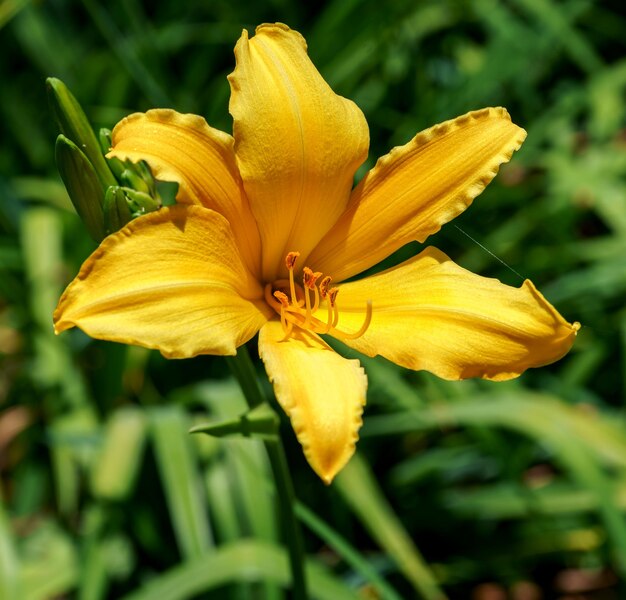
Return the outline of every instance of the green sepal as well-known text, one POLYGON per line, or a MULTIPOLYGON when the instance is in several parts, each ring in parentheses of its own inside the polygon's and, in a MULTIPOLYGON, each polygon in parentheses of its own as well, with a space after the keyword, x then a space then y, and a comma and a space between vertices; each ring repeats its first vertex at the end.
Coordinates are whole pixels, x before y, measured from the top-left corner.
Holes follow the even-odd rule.
POLYGON ((115 185, 116 181, 103 156, 100 145, 83 110, 78 102, 61 80, 51 77, 46 80, 49 102, 55 118, 63 135, 79 147, 91 163, 93 169, 97 175, 103 192, 108 186, 115 185))
POLYGON ((257 437, 267 441, 278 441, 279 417, 269 404, 263 403, 245 413, 237 418, 198 425, 190 429, 190 433, 204 433, 216 437, 222 437, 234 435, 241 435, 247 437, 257 437))
POLYGON ((125 190, 118 186, 110 186, 107 190, 105 196, 103 209, 104 215, 104 228, 106 235, 116 232, 127 224, 133 217, 127 201, 125 190))
POLYGON ((76 144, 61 133, 57 139, 55 149, 56 164, 69 196, 78 214, 84 223, 90 235, 95 241, 100 242, 105 236, 102 202, 103 192, 100 181, 91 163, 87 157, 76 144))

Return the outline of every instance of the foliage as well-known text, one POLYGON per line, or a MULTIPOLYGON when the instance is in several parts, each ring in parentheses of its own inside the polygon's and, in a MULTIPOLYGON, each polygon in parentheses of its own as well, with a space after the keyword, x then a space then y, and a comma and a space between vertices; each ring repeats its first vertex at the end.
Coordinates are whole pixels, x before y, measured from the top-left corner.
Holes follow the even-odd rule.
MULTIPOLYGON (((304 462, 288 424, 282 428, 299 503, 296 509, 305 531, 311 589, 315 598, 487 597, 492 584, 518 595, 523 587, 546 595, 579 592, 584 599, 603 588, 610 598, 624 597, 619 582, 626 573, 626 427, 622 407, 626 392, 626 114, 625 14, 618 3, 583 0, 439 1, 330 0, 309 5, 289 0, 101 3, 96 0, 4 0, 0 5, 0 140, 0 598, 34 600, 50 598, 282 598, 290 576, 275 513, 276 499, 262 445, 255 440, 188 435, 190 427, 209 420, 236 417, 246 409, 241 393, 219 357, 167 362, 158 353, 90 340, 76 330, 55 339, 50 319, 59 294, 94 246, 72 209, 54 164, 55 125, 46 105, 45 77, 59 77, 71 88, 96 128, 109 127, 128 113, 157 106, 202 114, 213 126, 229 131, 227 74, 233 69, 232 48, 243 27, 280 20, 305 34, 314 63, 337 92, 358 102, 370 124, 372 140, 369 163, 429 125, 483 106, 504 105, 529 135, 521 151, 466 213, 430 240, 467 268, 518 286, 522 276, 531 278, 564 316, 583 325, 573 352, 561 362, 505 384, 442 381, 428 374, 403 371, 388 363, 363 359, 371 384, 358 455, 333 486, 325 489, 304 462)), ((391 257, 396 261, 417 250, 416 244, 391 257)))

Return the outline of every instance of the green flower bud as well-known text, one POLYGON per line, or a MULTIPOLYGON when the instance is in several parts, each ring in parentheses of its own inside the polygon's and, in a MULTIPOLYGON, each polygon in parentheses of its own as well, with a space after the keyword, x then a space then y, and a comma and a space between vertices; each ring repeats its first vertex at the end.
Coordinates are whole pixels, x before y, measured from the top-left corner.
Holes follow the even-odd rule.
POLYGON ((129 222, 133 217, 127 201, 125 191, 120 187, 115 185, 108 188, 105 195, 103 208, 104 218, 104 228, 106 235, 116 232, 129 222))
MULTIPOLYGON (((111 131, 106 128, 100 128, 98 138, 102 154, 105 155, 111 150, 112 146, 111 131)), ((126 167, 123 161, 115 157, 109 158, 104 157, 110 169, 118 181, 121 181, 121 177, 126 167)))
POLYGON ((123 187, 125 188, 120 188, 125 192, 127 203, 131 212, 132 217, 135 218, 142 215, 159 209, 162 205, 158 201, 148 194, 140 191, 123 187))
POLYGON ((115 179, 105 160, 98 142, 89 122, 80 105, 62 81, 55 78, 47 78, 48 99, 53 113, 63 135, 77 146, 87 158, 100 181, 103 193, 108 186, 117 184, 115 179))
POLYGON ((95 241, 100 242, 105 236, 103 220, 102 198, 103 192, 100 181, 90 161, 76 144, 63 135, 59 135, 56 142, 55 156, 58 169, 75 209, 84 223, 90 235, 95 241))
MULTIPOLYGON (((150 186, 146 182, 136 171, 131 168, 126 168, 122 173, 120 179, 123 184, 127 187, 146 194, 151 194, 150 186)), ((138 165, 133 165, 131 166, 135 167, 138 165)))

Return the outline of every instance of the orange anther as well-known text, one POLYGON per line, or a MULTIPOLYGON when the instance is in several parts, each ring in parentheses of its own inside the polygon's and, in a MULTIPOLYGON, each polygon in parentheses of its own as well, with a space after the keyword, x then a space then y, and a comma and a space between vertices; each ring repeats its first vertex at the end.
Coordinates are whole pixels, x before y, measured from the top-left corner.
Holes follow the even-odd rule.
POLYGON ((335 306, 336 298, 339 291, 339 287, 332 287, 328 292, 330 306, 333 307, 335 306))
POLYGON ((306 287, 312 290, 315 289, 316 280, 323 274, 320 272, 313 272, 309 267, 304 267, 303 272, 303 282, 306 287))
POLYGON ((273 295, 281 304, 286 309, 289 305, 289 301, 288 296, 284 293, 280 291, 275 291, 274 290, 273 295))
POLYGON ((325 299, 328 293, 330 284, 332 282, 332 278, 329 276, 325 276, 321 281, 319 285, 319 291, 322 298, 325 299))
POLYGON ((300 256, 300 252, 289 252, 286 256, 285 261, 286 267, 290 270, 294 268, 296 262, 298 257, 300 256))

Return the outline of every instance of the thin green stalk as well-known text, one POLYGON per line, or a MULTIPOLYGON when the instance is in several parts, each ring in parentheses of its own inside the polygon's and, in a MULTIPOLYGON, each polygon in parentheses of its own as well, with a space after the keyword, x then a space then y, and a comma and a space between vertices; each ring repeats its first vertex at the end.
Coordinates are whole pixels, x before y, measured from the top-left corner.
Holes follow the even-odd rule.
MULTIPOLYGON (((264 441, 265 446, 270 462, 279 499, 280 513, 283 535, 288 549, 292 576, 293 596, 295 600, 308 600, 307 586, 304 568, 305 562, 304 544, 300 527, 295 514, 296 499, 292 481, 290 475, 282 441, 279 437, 276 441, 264 441)), ((241 346, 235 357, 226 357, 228 364, 239 383, 250 408, 255 408, 265 401, 257 380, 255 369, 246 346, 241 346)))

